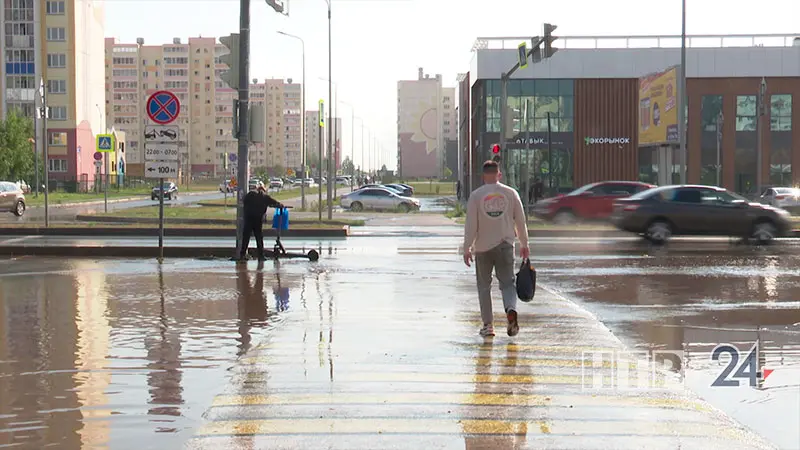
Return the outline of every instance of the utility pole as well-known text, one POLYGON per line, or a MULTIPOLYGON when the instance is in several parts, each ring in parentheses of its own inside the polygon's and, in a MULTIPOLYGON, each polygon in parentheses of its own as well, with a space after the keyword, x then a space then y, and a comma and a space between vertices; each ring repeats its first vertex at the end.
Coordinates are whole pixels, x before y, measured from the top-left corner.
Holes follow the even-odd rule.
POLYGON ((329 100, 328 143, 328 172, 327 188, 328 210, 328 219, 332 221, 332 209, 333 199, 332 190, 333 186, 331 176, 331 171, 334 166, 333 154, 332 150, 334 142, 332 142, 333 130, 330 128, 335 128, 335 124, 332 115, 334 106, 332 95, 332 43, 331 20, 331 4, 332 0, 327 0, 328 34, 328 80, 329 100))
POLYGON ((766 114, 766 107, 765 102, 767 86, 766 79, 762 77, 757 98, 758 98, 757 136, 757 166, 756 189, 756 195, 760 195, 761 193, 763 179, 762 174, 763 163, 762 159, 763 153, 763 145, 762 141, 764 129, 764 118, 766 114))
POLYGON ((723 115, 721 110, 716 119, 716 184, 721 187, 721 145, 722 133, 721 128, 723 121, 723 115))
POLYGON ((550 195, 553 195, 553 167, 552 148, 551 125, 551 113, 547 111, 547 138, 548 160, 548 173, 549 187, 550 195))
POLYGON ((47 120, 49 116, 49 107, 47 106, 46 95, 46 89, 44 80, 41 77, 39 90, 42 102, 42 106, 41 115, 42 119, 43 153, 44 175, 44 197, 45 219, 45 228, 49 227, 49 200, 48 196, 49 192, 49 153, 48 148, 49 140, 47 134, 47 120))
POLYGON ((681 44, 681 62, 678 92, 680 97, 678 115, 678 124, 680 148, 679 150, 680 168, 680 183, 685 185, 687 182, 687 154, 686 111, 687 107, 686 78, 686 0, 682 0, 682 21, 681 44))

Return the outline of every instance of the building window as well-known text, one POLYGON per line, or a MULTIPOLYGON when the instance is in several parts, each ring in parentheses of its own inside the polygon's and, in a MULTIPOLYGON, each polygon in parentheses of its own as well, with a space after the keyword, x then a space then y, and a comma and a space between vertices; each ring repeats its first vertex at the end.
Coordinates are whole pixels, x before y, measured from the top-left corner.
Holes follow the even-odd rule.
POLYGON ((50 120, 67 120, 67 108, 63 106, 54 106, 50 108, 50 120))
POLYGON ((756 131, 756 119, 757 109, 756 105, 757 103, 756 96, 737 96, 736 121, 736 131, 756 131))
POLYGON ((49 159, 49 172, 68 172, 67 163, 67 159, 49 159))
POLYGON ((65 14, 65 1, 61 0, 48 0, 46 3, 46 14, 51 15, 61 15, 65 14))
MULTIPOLYGON (((708 185, 719 185, 722 181, 717 179, 717 149, 721 149, 722 141, 722 126, 723 124, 721 115, 723 102, 723 96, 719 95, 704 95, 701 101, 701 116, 702 120, 701 141, 701 184, 708 185)), ((723 152, 719 151, 720 167, 722 163, 723 152)))
POLYGON ((66 54, 62 53, 56 53, 52 54, 47 54, 47 66, 50 68, 62 68, 66 67, 66 54))
POLYGON ((791 131, 792 105, 792 94, 778 94, 771 96, 771 110, 770 115, 771 119, 770 128, 773 131, 791 131))
POLYGON ((47 92, 51 94, 66 94, 66 80, 48 80, 47 85, 47 92))
POLYGON ((770 119, 771 141, 770 164, 770 184, 777 186, 792 186, 792 166, 791 162, 792 146, 792 129, 791 125, 792 113, 792 94, 777 94, 771 96, 770 103, 770 119))
POLYGON ((54 146, 67 146, 67 132, 50 132, 48 137, 48 141, 49 145, 54 146))
POLYGON ((47 31, 47 41, 66 41, 66 32, 64 27, 54 27, 52 28, 47 28, 46 33, 47 31))

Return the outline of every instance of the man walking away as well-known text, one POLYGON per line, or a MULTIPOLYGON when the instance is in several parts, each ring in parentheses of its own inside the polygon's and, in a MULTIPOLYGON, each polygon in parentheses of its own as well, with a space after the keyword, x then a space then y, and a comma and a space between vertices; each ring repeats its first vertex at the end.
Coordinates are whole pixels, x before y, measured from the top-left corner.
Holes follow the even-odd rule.
POLYGON ((499 182, 501 174, 497 161, 488 161, 483 164, 483 177, 484 185, 473 191, 468 200, 465 230, 463 258, 466 265, 471 266, 474 250, 476 277, 483 328, 479 332, 484 337, 494 336, 491 294, 492 275, 493 269, 498 280, 508 321, 507 332, 509 336, 515 336, 519 330, 516 306, 517 299, 514 278, 514 241, 517 236, 521 243, 520 255, 523 259, 529 257, 527 225, 523 206, 519 194, 512 188, 499 182))
POLYGON ((243 201, 244 219, 239 260, 246 261, 251 233, 255 236, 257 247, 259 260, 265 260, 263 238, 263 223, 266 212, 269 207, 280 208, 284 207, 281 203, 275 200, 266 193, 266 188, 262 182, 258 182, 254 191, 251 191, 246 194, 243 201))

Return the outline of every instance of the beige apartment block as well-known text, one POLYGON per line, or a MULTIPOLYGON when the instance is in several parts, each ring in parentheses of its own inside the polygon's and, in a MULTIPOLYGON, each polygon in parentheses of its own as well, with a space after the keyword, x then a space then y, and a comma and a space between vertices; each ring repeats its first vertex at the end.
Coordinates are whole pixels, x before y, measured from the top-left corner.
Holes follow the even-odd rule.
POLYGON ((398 139, 398 151, 401 176, 408 178, 423 177, 441 177, 445 166, 445 145, 448 140, 456 141, 458 132, 455 97, 455 88, 444 87, 440 73, 432 77, 419 68, 418 79, 398 81, 398 109, 397 113, 398 139))
POLYGON ((286 169, 300 170, 301 166, 301 116, 302 112, 301 99, 302 84, 293 83, 290 79, 265 79, 261 84, 256 79, 250 86, 250 99, 252 104, 264 105, 266 110, 264 127, 265 131, 265 143, 251 145, 250 161, 252 167, 270 169, 280 168, 284 173, 286 169))
POLYGON ((1 88, 3 117, 12 109, 32 119, 41 105, 40 84, 44 84, 47 104, 51 107, 46 136, 42 134, 41 123, 37 123, 38 154, 43 154, 43 142, 48 144, 50 179, 60 182, 84 181, 77 188, 86 189, 94 178, 95 169, 93 164, 94 136, 103 129, 103 108, 104 94, 101 80, 103 63, 104 3, 90 0, 6 0, 0 18, 4 32, 2 43, 5 62, 2 66, 1 88))
POLYGON ((119 43, 113 38, 106 38, 106 112, 109 125, 125 132, 128 137, 127 158, 129 176, 143 176, 145 126, 152 123, 147 116, 146 103, 150 95, 162 89, 175 93, 180 102, 180 113, 177 120, 170 124, 179 127, 179 151, 181 174, 195 178, 220 177, 227 171, 226 155, 236 151, 236 141, 233 137, 233 102, 238 94, 218 77, 227 67, 218 59, 229 50, 212 38, 189 38, 185 44, 177 37, 172 44, 146 45, 141 37, 134 43, 119 43))

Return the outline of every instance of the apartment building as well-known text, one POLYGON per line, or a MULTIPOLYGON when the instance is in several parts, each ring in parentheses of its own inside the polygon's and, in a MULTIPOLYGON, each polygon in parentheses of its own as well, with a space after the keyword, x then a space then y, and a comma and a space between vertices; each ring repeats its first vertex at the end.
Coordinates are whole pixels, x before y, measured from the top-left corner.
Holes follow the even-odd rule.
MULTIPOLYGON (((102 111, 104 94, 100 80, 102 69, 102 46, 104 31, 104 3, 89 0, 7 0, 0 19, 4 33, 2 43, 5 60, 2 70, 0 95, 2 99, 2 115, 13 109, 33 119, 36 109, 41 106, 41 96, 37 93, 42 82, 45 86, 47 104, 51 107, 45 139, 39 126, 36 131, 37 143, 47 142, 49 155, 48 164, 52 180, 92 180, 94 171, 93 161, 94 135, 103 130, 102 111)), ((43 146, 39 144, 38 152, 43 152, 43 146)))
POLYGON ((441 74, 432 77, 424 73, 423 68, 419 68, 417 80, 398 81, 398 164, 400 176, 409 178, 422 177, 441 177, 446 166, 445 149, 447 141, 457 141, 458 132, 455 99, 455 88, 443 87, 441 74))
POLYGON ((136 43, 119 43, 113 38, 105 38, 106 82, 106 110, 108 126, 124 131, 128 138, 127 155, 127 174, 131 176, 143 176, 144 156, 143 134, 145 126, 150 123, 146 110, 147 98, 158 90, 169 90, 177 96, 181 104, 181 110, 177 120, 171 124, 179 127, 179 160, 182 174, 198 177, 220 176, 224 171, 226 153, 236 152, 236 141, 233 137, 233 102, 238 94, 218 77, 227 67, 218 59, 229 50, 212 38, 189 38, 186 44, 176 37, 170 45, 145 45, 144 39, 139 38, 136 43))
POLYGON ((284 147, 285 165, 287 168, 300 169, 302 165, 301 156, 301 142, 303 138, 302 125, 301 121, 302 107, 301 101, 302 97, 302 85, 297 83, 292 83, 292 79, 288 79, 284 86, 284 147))
MULTIPOLYGON (((320 153, 319 118, 319 110, 306 111, 305 130, 307 165, 310 167, 318 161, 320 153)), ((333 118, 335 125, 333 138, 337 145, 334 150, 336 168, 340 170, 342 161, 341 147, 342 133, 342 118, 333 118)), ((322 154, 323 158, 327 158, 327 151, 328 133, 327 129, 323 129, 322 144, 323 145, 322 154)), ((328 119, 326 114, 325 120, 327 123, 328 119)), ((314 169, 312 172, 317 173, 314 169)))

